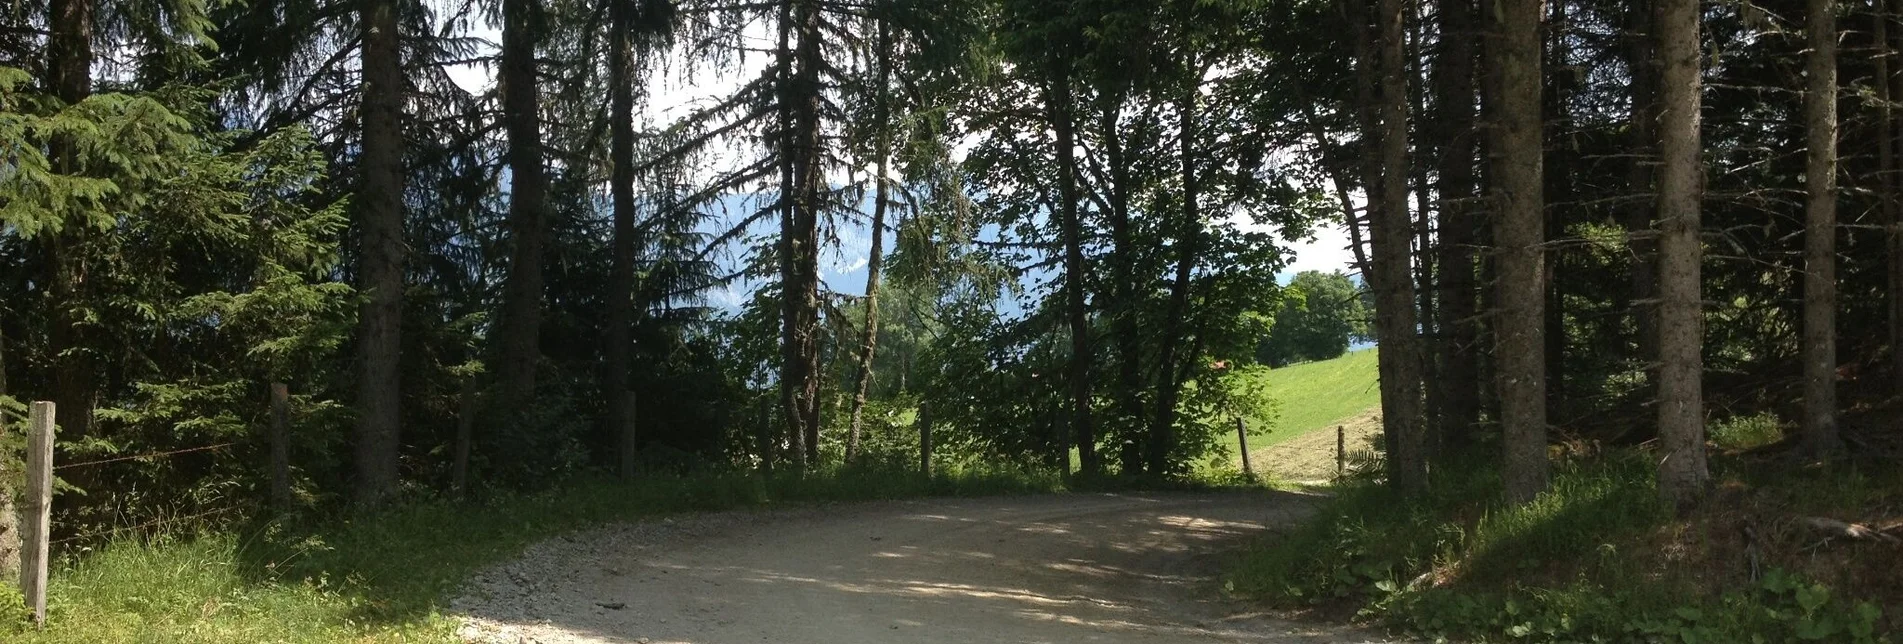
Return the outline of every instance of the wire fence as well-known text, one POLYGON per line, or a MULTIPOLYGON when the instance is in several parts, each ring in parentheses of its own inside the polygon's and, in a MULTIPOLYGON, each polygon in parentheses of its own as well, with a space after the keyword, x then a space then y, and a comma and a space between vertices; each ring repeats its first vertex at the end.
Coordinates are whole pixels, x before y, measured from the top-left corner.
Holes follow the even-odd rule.
POLYGON ((218 444, 167 451, 115 457, 80 462, 54 465, 55 471, 129 461, 142 460, 153 460, 191 453, 225 449, 238 445, 237 441, 218 444))

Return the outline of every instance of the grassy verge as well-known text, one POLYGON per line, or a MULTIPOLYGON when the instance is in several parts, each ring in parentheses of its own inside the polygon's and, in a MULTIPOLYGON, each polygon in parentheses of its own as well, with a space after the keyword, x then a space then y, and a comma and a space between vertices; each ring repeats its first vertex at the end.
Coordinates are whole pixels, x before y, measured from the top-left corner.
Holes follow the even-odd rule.
POLYGON ((1338 421, 1358 415, 1379 404, 1377 349, 1367 349, 1353 352, 1332 360, 1299 364, 1268 371, 1265 376, 1267 392, 1278 403, 1277 417, 1270 433, 1267 427, 1253 427, 1251 442, 1252 448, 1277 444, 1316 430, 1332 426, 1338 421))
POLYGON ((48 630, 35 633, 0 625, 0 640, 29 644, 127 642, 192 642, 246 644, 262 642, 453 642, 455 622, 441 613, 442 605, 470 573, 513 555, 532 542, 591 525, 660 514, 823 502, 935 496, 968 496, 1050 491, 1060 488, 1055 477, 1004 470, 969 470, 927 479, 908 472, 841 470, 799 477, 734 474, 648 477, 631 483, 589 481, 541 494, 509 496, 479 502, 422 501, 370 516, 315 517, 264 524, 242 533, 144 543, 122 542, 72 557, 53 574, 48 630))
POLYGON ((1498 477, 1487 466, 1441 467, 1437 490, 1423 499, 1404 500, 1368 480, 1346 483, 1309 525, 1261 544, 1232 572, 1231 590, 1285 607, 1309 609, 1323 617, 1364 619, 1430 638, 1527 642, 1882 642, 1902 624, 1903 586, 1894 573, 1903 569, 1903 552, 1891 544, 1842 541, 1823 544, 1794 519, 1812 515, 1881 525, 1903 513, 1903 474, 1890 467, 1806 469, 1734 453, 1715 460, 1718 486, 1703 510, 1676 517, 1654 497, 1652 454, 1621 452, 1567 460, 1557 466, 1551 490, 1526 506, 1506 507, 1498 501, 1498 477))

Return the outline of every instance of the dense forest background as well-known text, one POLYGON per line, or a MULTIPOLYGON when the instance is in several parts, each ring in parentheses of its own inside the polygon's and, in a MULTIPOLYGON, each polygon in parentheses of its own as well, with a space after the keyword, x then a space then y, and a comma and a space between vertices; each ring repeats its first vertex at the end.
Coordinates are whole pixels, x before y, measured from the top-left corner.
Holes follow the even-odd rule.
POLYGON ((1663 443, 1667 497, 1691 504, 1704 488, 1704 421, 1767 411, 1801 423, 1806 449, 1823 457, 1896 445, 1895 430, 1864 420, 1897 382, 1903 269, 1896 200, 1896 7, 1862 2, 1345 0, 871 0, 503 0, 498 3, 22 0, 0 22, 0 395, 59 403, 62 463, 103 463, 63 471, 62 530, 198 515, 262 502, 269 383, 291 385, 296 493, 302 504, 385 504, 393 498, 541 486, 580 473, 915 464, 923 426, 946 461, 1049 469, 1084 478, 1179 479, 1215 449, 1235 417, 1259 413, 1248 371, 1336 354, 1364 334, 1381 343, 1386 480, 1402 490, 1432 486, 1432 462, 1470 447, 1501 455, 1509 497, 1531 499, 1545 484, 1550 442, 1663 443), (1347 226, 1361 275, 1278 280, 1292 244, 1327 226, 1347 226), (735 74, 732 94, 659 116, 647 107, 660 77, 735 74), (825 284, 818 266, 848 229, 871 232, 865 285, 825 284), (752 290, 733 310, 708 305, 708 294, 740 284, 752 290), (474 66, 497 80, 474 92, 452 77, 474 66))

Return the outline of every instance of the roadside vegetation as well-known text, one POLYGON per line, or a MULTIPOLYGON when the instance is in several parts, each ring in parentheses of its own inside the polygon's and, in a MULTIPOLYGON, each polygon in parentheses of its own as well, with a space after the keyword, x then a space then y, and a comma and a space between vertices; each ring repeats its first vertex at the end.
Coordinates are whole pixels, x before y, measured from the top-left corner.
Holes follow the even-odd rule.
POLYGON ((514 555, 529 544, 593 525, 686 512, 770 508, 806 504, 940 496, 973 496, 1058 491, 1064 487, 1051 473, 957 466, 928 479, 912 471, 871 468, 830 469, 801 476, 734 474, 646 475, 630 482, 582 478, 542 493, 502 495, 475 501, 420 500, 375 514, 294 516, 203 533, 114 541, 71 554, 54 570, 48 629, 34 631, 23 618, 0 625, 0 640, 33 644, 89 644, 105 642, 200 642, 210 644, 369 642, 455 642, 456 621, 443 611, 469 574, 514 555))
POLYGON ((1569 450, 1556 459, 1552 486, 1528 504, 1505 503, 1497 470, 1481 456, 1438 468, 1432 493, 1404 498, 1364 470, 1338 487, 1310 524, 1265 539, 1247 554, 1228 580, 1228 590, 1321 618, 1369 621, 1438 641, 1733 643, 1737 642, 1890 642, 1903 622, 1903 589, 1893 572, 1903 568, 1903 550, 1883 535, 1854 538, 1806 525, 1813 518, 1827 518, 1877 530, 1903 528, 1903 473, 1879 461, 1848 462, 1829 468, 1806 467, 1790 458, 1775 418, 1756 416, 1713 425, 1715 490, 1711 501, 1682 516, 1657 497, 1654 465, 1660 454, 1651 449, 1569 450))

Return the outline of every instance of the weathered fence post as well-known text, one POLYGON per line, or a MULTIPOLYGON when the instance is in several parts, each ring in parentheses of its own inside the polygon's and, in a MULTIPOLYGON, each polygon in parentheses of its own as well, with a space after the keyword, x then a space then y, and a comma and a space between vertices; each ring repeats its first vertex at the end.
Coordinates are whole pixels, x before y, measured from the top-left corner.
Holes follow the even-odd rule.
POLYGON ((30 410, 26 459, 26 486, 21 495, 24 502, 21 515, 23 544, 21 561, 20 588, 36 623, 43 626, 45 619, 49 556, 50 515, 53 473, 53 453, 56 409, 53 402, 33 402, 30 410))
POLYGON ((270 426, 269 443, 272 473, 271 488, 271 500, 275 508, 282 512, 290 508, 292 499, 290 481, 289 436, 290 402, 287 383, 271 383, 270 388, 272 420, 270 426))
POLYGON ((621 479, 630 480, 634 478, 636 470, 637 451, 636 447, 637 429, 637 394, 633 391, 627 391, 624 395, 626 396, 627 414, 623 427, 619 428, 619 474, 621 479))
POLYGON ((932 459, 933 448, 932 441, 932 422, 928 404, 921 402, 919 406, 917 419, 920 442, 920 458, 921 472, 928 478, 933 476, 932 459))
POLYGON ((1251 458, 1247 440, 1247 429, 1245 420, 1238 415, 1235 420, 1241 456, 1242 465, 1246 476, 1253 480, 1256 476, 1251 462, 1251 458))
POLYGON ((466 494, 468 465, 471 449, 474 419, 477 408, 477 390, 475 377, 470 377, 465 380, 460 396, 456 432, 453 447, 451 470, 453 495, 461 497, 466 494))
POLYGON ((1337 481, 1345 477, 1345 464, 1346 460, 1345 441, 1345 426, 1337 426, 1337 481))

